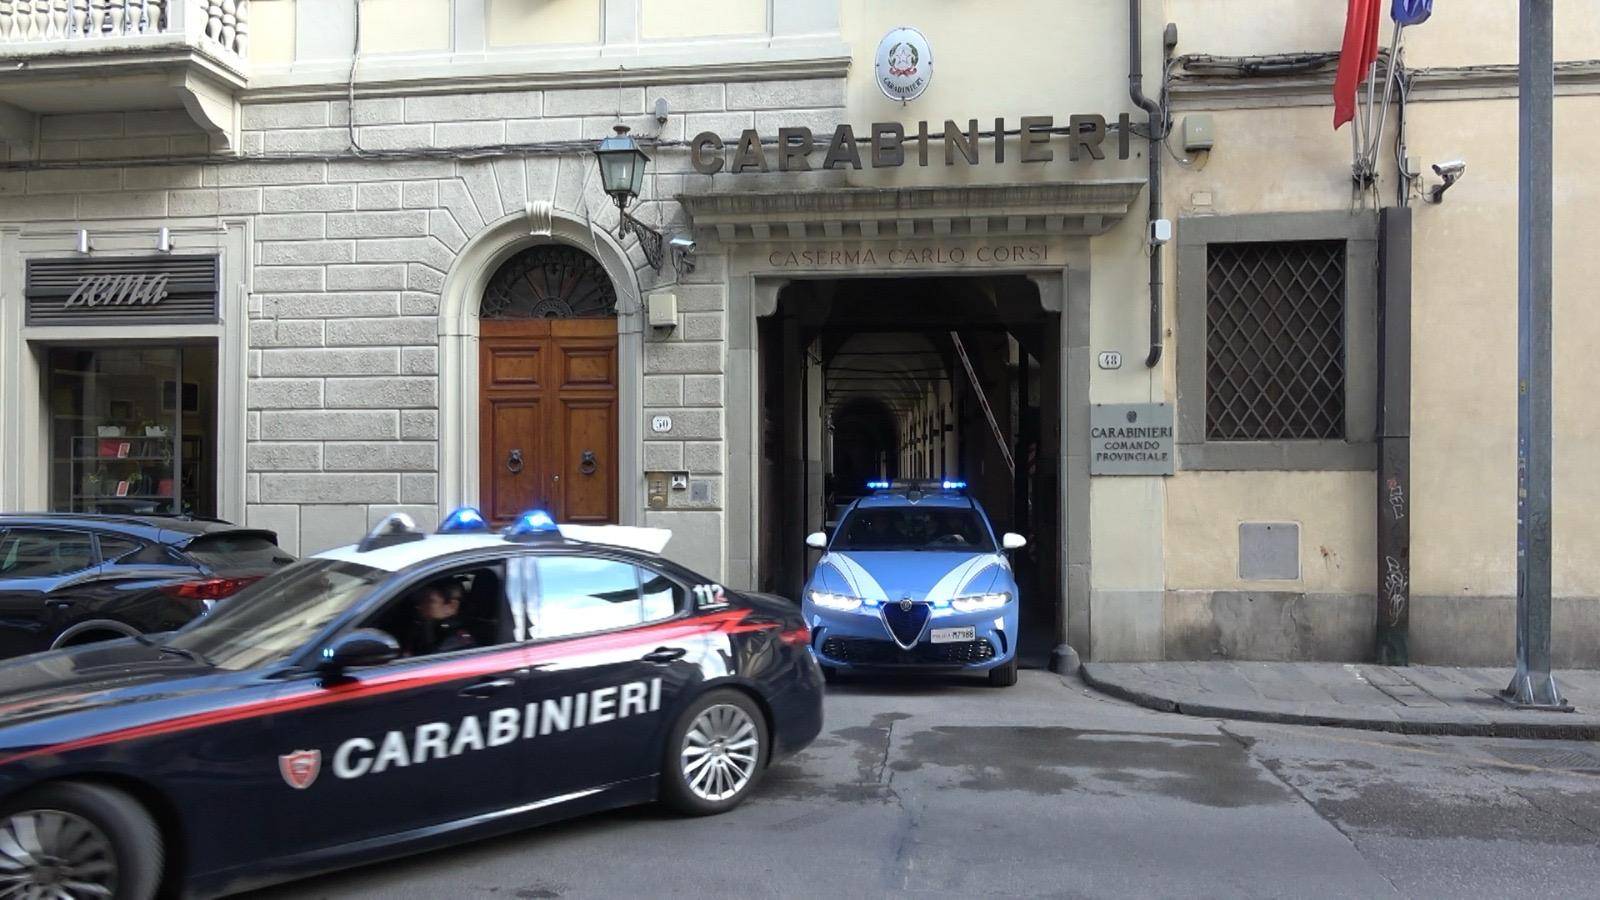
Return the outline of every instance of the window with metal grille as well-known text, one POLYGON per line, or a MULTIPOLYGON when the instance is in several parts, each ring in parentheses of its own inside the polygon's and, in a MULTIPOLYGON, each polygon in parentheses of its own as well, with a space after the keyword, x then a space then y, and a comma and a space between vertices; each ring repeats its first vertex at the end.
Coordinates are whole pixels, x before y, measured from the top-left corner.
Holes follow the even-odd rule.
POLYGON ((1206 439, 1218 441, 1299 440, 1335 440, 1345 438, 1346 407, 1345 288, 1346 243, 1339 240, 1215 243, 1206 246, 1206 336, 1205 415, 1206 439))

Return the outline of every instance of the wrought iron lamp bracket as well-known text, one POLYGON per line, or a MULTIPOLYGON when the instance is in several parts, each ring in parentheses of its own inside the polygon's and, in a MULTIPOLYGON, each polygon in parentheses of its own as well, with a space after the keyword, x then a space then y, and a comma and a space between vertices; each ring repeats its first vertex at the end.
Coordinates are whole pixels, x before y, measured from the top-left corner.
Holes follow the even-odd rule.
POLYGON ((664 261, 664 237, 661 233, 635 218, 623 208, 620 212, 620 233, 625 235, 631 232, 639 241, 648 263, 659 272, 662 268, 664 261))

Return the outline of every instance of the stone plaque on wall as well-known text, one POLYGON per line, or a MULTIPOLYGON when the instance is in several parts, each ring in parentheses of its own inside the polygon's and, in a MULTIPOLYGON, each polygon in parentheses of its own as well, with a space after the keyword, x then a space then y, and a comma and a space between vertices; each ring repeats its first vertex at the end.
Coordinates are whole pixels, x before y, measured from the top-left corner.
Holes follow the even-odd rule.
POLYGON ((1092 404, 1090 412, 1090 475, 1173 475, 1175 470, 1174 409, 1166 403, 1146 403, 1142 404, 1092 404))

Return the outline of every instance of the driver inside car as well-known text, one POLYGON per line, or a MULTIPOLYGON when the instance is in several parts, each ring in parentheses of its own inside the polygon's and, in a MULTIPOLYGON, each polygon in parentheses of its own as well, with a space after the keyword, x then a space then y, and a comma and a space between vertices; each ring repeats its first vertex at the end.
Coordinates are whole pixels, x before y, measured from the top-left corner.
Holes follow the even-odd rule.
POLYGON ((457 651, 475 646, 476 642, 461 614, 463 592, 459 583, 452 578, 428 583, 414 593, 411 602, 413 617, 403 648, 408 656, 420 656, 457 651))

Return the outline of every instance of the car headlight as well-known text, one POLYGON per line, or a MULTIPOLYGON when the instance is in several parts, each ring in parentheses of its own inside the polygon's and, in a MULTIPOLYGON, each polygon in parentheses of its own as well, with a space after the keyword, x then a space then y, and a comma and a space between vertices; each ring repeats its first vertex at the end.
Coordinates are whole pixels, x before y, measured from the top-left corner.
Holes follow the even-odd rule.
POLYGON ((818 606, 832 610, 844 612, 852 611, 860 607, 862 603, 861 598, 838 594, 816 591, 811 591, 810 596, 811 601, 818 606))
POLYGON ((1010 601, 1011 597, 1009 593, 1001 592, 959 597, 952 600, 952 605, 957 611, 965 613, 996 609, 1002 607, 1010 601))

